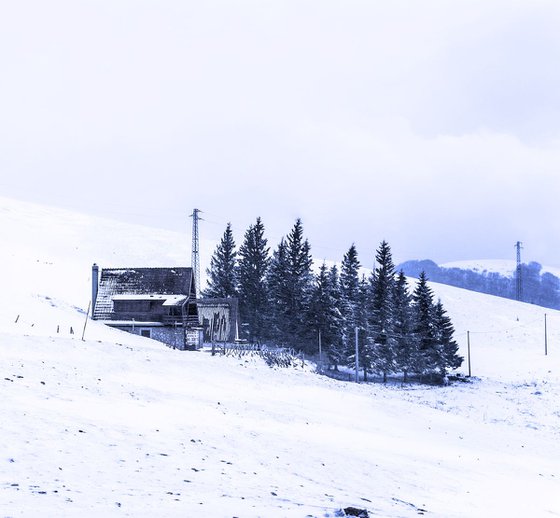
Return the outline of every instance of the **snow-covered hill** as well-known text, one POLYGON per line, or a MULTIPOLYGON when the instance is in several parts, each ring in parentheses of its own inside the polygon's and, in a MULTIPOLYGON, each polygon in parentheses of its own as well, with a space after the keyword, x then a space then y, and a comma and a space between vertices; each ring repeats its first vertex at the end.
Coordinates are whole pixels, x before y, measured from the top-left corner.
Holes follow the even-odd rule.
MULTIPOLYGON (((439 265, 443 268, 456 268, 464 270, 471 270, 477 273, 485 274, 488 273, 496 273, 505 277, 514 277, 517 265, 515 260, 487 259, 482 260, 477 260, 455 261, 446 263, 439 265)), ((548 272, 560 278, 560 268, 557 268, 549 266, 543 266, 541 272, 543 273, 548 272)))
POLYGON ((339 509, 352 505, 368 509, 371 516, 558 516, 560 471, 560 312, 547 310, 548 355, 544 354, 544 313, 543 308, 436 284, 432 285, 453 319, 463 354, 467 356, 467 330, 470 336, 472 381, 444 388, 344 383, 317 376, 308 364, 299 369, 272 370, 256 360, 215 357, 206 352, 179 352, 144 338, 123 334, 89 320, 83 342, 81 338, 89 296, 91 265, 168 265, 188 263, 188 236, 95 219, 78 214, 0 199, 2 298, 0 304, 0 424, 0 516, 134 516, 275 517, 336 516, 339 509))

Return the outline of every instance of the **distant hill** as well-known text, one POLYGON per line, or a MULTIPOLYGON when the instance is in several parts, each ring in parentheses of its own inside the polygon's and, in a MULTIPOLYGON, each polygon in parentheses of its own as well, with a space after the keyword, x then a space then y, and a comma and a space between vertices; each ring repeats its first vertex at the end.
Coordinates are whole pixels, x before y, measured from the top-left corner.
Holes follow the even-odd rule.
MULTIPOLYGON (((417 278, 423 270, 428 276, 429 280, 474 291, 512 299, 516 299, 517 290, 516 286, 517 278, 515 274, 516 264, 512 261, 487 260, 451 263, 440 265, 430 260, 411 260, 398 265, 397 269, 402 270, 408 276, 417 278)), ((521 264, 522 293, 521 301, 555 309, 560 309, 560 278, 552 268, 545 268, 537 262, 530 262, 521 264)))

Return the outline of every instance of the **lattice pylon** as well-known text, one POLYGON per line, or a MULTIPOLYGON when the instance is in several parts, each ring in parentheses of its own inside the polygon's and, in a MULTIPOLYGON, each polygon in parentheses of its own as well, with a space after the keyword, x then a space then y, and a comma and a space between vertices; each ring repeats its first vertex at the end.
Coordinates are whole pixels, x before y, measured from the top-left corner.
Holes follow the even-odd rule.
POLYGON ((199 214, 201 211, 195 208, 190 216, 193 218, 192 235, 192 243, 191 266, 192 267, 195 281, 195 286, 196 294, 197 298, 200 297, 200 270, 199 247, 199 233, 198 224, 200 219, 199 214))

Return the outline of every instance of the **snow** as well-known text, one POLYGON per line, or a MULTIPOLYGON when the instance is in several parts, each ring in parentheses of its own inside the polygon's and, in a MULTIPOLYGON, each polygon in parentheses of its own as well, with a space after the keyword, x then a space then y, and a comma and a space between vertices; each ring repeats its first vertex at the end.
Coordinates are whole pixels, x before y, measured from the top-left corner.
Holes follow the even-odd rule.
MULTIPOLYGON (((513 277, 515 273, 517 264, 515 260, 487 259, 481 260, 471 260, 450 262, 439 265, 444 268, 455 268, 467 270, 471 270, 478 273, 497 273, 505 277, 513 277)), ((560 278, 560 268, 543 265, 542 268, 541 273, 550 273, 560 278)))
POLYGON ((91 218, 63 211, 0 199, 2 298, 0 304, 0 384, 2 388, 0 459, 0 516, 92 516, 331 517, 346 506, 367 508, 372 516, 482 517, 487 516, 558 516, 560 512, 559 482, 560 476, 560 353, 560 312, 437 284, 431 285, 454 321, 462 354, 467 356, 467 330, 471 347, 472 382, 439 387, 344 383, 315 374, 309 364, 297 369, 270 369, 256 358, 211 356, 208 351, 179 352, 154 341, 114 330, 90 319, 81 340, 91 285, 91 265, 179 266, 186 253, 187 236, 91 218), (548 355, 544 355, 544 312, 548 323, 548 355))
POLYGON ((467 270, 471 270, 477 273, 497 273, 505 277, 512 277, 516 269, 516 262, 513 260, 486 259, 482 260, 454 261, 439 265, 444 268, 455 268, 467 270))
POLYGON ((187 297, 183 295, 154 294, 118 294, 111 297, 114 300, 133 301, 137 300, 140 301, 151 300, 164 301, 162 306, 173 306, 185 301, 187 297))

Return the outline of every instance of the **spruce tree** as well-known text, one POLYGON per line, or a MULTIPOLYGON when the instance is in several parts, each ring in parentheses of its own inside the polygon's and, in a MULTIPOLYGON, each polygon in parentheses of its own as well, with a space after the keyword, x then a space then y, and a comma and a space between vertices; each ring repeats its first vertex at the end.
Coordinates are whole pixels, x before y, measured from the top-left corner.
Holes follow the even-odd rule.
POLYGON ((284 333, 287 318, 286 313, 289 302, 290 296, 286 283, 286 272, 288 268, 287 259, 286 244, 284 238, 282 238, 272 256, 267 273, 266 282, 269 300, 268 311, 266 315, 267 330, 266 331, 266 337, 280 345, 287 345, 284 333))
POLYGON ((328 349, 328 355, 331 366, 336 370, 338 370, 338 366, 344 364, 345 359, 344 342, 343 338, 344 334, 343 329, 343 324, 344 320, 341 309, 341 297, 339 275, 337 266, 333 265, 329 272, 329 287, 335 310, 334 312, 336 327, 332 343, 328 349))
POLYGON ((438 352, 438 368, 443 381, 447 383, 447 377, 448 369, 452 370, 460 367, 463 361, 463 357, 458 354, 459 347, 457 343, 453 338, 454 330, 451 320, 439 299, 434 308, 434 316, 435 336, 438 352))
MULTIPOLYGON (((359 285, 358 300, 356 318, 356 325, 358 329, 358 338, 359 366, 363 369, 364 381, 368 381, 368 374, 373 372, 375 365, 375 353, 371 338, 370 321, 370 303, 371 281, 362 276, 359 285)), ((355 352, 354 352, 349 356, 353 359, 351 363, 355 366, 355 352)), ((355 349, 355 334, 354 336, 353 347, 353 352, 355 349)))
POLYGON ((393 298, 393 330, 395 337, 395 365, 397 370, 403 372, 403 382, 406 383, 408 379, 408 374, 411 368, 411 364, 415 343, 412 334, 411 307, 411 298, 408 290, 407 281, 402 269, 399 273, 395 282, 393 298))
POLYGON ((435 337, 435 323, 434 312, 433 293, 431 289, 428 285, 426 274, 422 270, 412 296, 412 308, 413 330, 415 343, 414 350, 412 357, 412 367, 415 372, 422 375, 433 372, 438 363, 438 356, 437 345, 435 337))
POLYGON ((275 331, 275 339, 283 344, 310 352, 314 350, 312 334, 306 320, 313 279, 311 270, 312 260, 309 242, 303 236, 303 224, 298 218, 287 238, 282 240, 272 259, 270 271, 269 288, 272 299, 272 324, 275 331))
POLYGON ((329 271, 323 262, 315 279, 315 284, 311 294, 308 321, 312 327, 318 334, 320 333, 323 358, 327 357, 330 364, 337 370, 338 365, 341 361, 341 353, 340 349, 341 341, 341 315, 338 307, 337 294, 337 273, 336 269, 329 271))
POLYGON ((236 258, 235 243, 231 227, 231 223, 227 223, 226 229, 220 242, 216 248, 210 262, 210 266, 207 270, 208 280, 208 285, 203 294, 205 297, 214 298, 237 297, 236 258))
POLYGON ((237 271, 240 317, 246 336, 250 342, 260 343, 266 336, 266 315, 268 304, 268 294, 265 280, 270 260, 267 240, 264 236, 264 226, 259 216, 254 225, 250 225, 245 234, 243 243, 239 249, 237 271))
POLYGON ((395 358, 394 307, 393 301, 395 281, 394 265, 390 247, 386 241, 382 241, 376 253, 376 262, 377 266, 371 281, 371 299, 369 321, 369 338, 374 352, 376 369, 383 374, 383 381, 387 382, 387 375, 395 371, 395 358))
POLYGON ((361 300, 359 271, 360 265, 355 244, 352 244, 342 260, 340 275, 340 309, 342 316, 342 338, 347 354, 347 361, 350 365, 354 360, 355 356, 355 329, 359 324, 360 298, 361 300))

